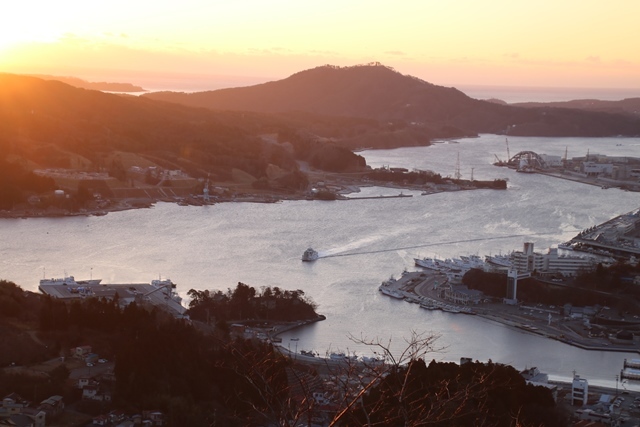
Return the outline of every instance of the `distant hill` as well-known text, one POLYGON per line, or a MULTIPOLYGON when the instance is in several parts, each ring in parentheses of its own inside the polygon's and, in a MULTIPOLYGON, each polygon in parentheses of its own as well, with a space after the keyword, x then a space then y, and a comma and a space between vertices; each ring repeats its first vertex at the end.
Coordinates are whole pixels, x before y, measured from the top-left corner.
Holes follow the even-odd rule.
POLYGON ((426 126, 434 132, 443 128, 458 129, 460 133, 509 133, 513 135, 532 136, 583 136, 640 135, 640 119, 617 114, 555 108, 522 108, 473 99, 456 89, 434 85, 417 78, 401 74, 391 68, 376 63, 349 67, 323 66, 299 72, 285 79, 252 86, 194 93, 158 92, 144 94, 143 97, 210 109, 275 113, 299 111, 317 114, 374 119, 382 122, 400 121, 418 126, 426 126))
POLYGON ((640 117, 640 98, 628 98, 617 101, 606 101, 594 99, 585 99, 557 102, 542 103, 538 102, 516 103, 510 105, 532 108, 548 107, 557 108, 564 108, 604 112, 616 114, 627 114, 633 116, 640 117))
POLYGON ((87 89, 111 92, 120 92, 124 93, 137 92, 145 92, 146 90, 139 86, 134 85, 130 83, 106 82, 90 82, 76 77, 64 76, 58 76, 34 74, 29 76, 40 78, 46 80, 57 80, 75 87, 87 89))
MULTIPOLYGON (((270 165, 277 166, 281 174, 298 172, 297 159, 338 171, 342 168, 361 168, 364 162, 362 158, 334 144, 323 144, 298 134, 292 119, 256 113, 218 112, 200 108, 194 108, 133 96, 109 94, 93 90, 79 89, 57 81, 17 75, 0 73, 0 157, 20 161, 27 169, 59 167, 64 168, 76 167, 93 170, 113 168, 110 158, 113 152, 129 152, 152 158, 154 163, 170 168, 181 168, 194 177, 205 177, 210 175, 212 180, 224 181, 233 179, 234 170, 243 171, 256 179, 267 178, 270 165), (270 141, 263 139, 264 134, 287 135, 287 139, 270 141), (332 166, 334 158, 341 161, 332 166)), ((354 125, 349 123, 340 126, 371 126, 356 120, 354 125)), ((295 181, 287 185, 295 187, 299 185, 295 181)))

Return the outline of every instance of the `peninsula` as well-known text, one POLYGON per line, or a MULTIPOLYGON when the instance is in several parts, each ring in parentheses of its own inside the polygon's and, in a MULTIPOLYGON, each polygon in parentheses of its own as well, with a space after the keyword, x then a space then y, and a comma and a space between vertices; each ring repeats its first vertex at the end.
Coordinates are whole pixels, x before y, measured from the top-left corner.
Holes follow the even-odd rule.
MULTIPOLYGON (((634 117, 600 112, 565 109, 513 107, 472 99, 455 89, 437 86, 376 63, 347 67, 323 66, 297 73, 284 80, 256 86, 193 94, 159 93, 141 97, 124 96, 77 88, 59 81, 0 73, 0 121, 5 124, 0 140, 0 216, 100 215, 113 210, 148 206, 157 201, 171 201, 183 204, 202 204, 226 201, 272 201, 308 198, 335 199, 361 185, 381 185, 356 151, 363 148, 385 148, 428 145, 438 139, 475 136, 478 132, 530 136, 632 136, 640 134, 640 126, 634 117), (370 94, 364 103, 362 93, 370 94)), ((392 182, 427 193, 477 188, 505 188, 505 182, 458 182, 424 174, 415 177, 406 171, 405 180, 392 182)))

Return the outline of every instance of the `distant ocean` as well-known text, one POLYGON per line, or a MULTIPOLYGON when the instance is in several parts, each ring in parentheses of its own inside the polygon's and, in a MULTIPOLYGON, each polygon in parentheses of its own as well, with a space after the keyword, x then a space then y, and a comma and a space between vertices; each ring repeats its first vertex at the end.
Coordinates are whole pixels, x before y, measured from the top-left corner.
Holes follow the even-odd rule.
MULTIPOLYGON (((451 85, 472 98, 484 100, 493 98, 502 100, 508 103, 531 102, 546 102, 567 101, 579 99, 593 99, 617 101, 627 98, 640 97, 640 88, 574 88, 552 87, 532 87, 473 85, 451 85)), ((144 82, 136 82, 149 92, 166 91, 185 92, 189 93, 255 85, 271 81, 279 80, 279 78, 233 76, 176 76, 170 77, 149 79, 144 82)))
POLYGON ((473 98, 482 100, 494 98, 499 99, 508 103, 531 102, 552 102, 567 101, 581 99, 593 99, 615 101, 630 98, 640 97, 640 88, 631 89, 625 88, 573 88, 551 87, 526 87, 504 86, 483 86, 463 85, 454 87, 473 98))

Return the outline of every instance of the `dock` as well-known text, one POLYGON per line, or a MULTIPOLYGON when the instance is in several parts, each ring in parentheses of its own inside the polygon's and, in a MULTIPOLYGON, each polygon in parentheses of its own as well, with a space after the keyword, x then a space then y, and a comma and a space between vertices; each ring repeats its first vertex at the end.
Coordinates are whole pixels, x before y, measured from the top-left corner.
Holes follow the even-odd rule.
POLYGON ((132 302, 141 303, 147 303, 164 310, 177 317, 183 317, 187 309, 182 305, 181 299, 174 290, 176 285, 169 280, 154 280, 149 283, 103 284, 76 282, 72 278, 62 283, 53 284, 46 280, 40 282, 39 290, 44 294, 56 299, 67 300, 94 298, 114 299, 117 295, 120 304, 127 305, 132 302))
MULTIPOLYGON (((525 306, 509 305, 499 302, 489 302, 485 299, 480 303, 458 304, 443 298, 440 294, 439 290, 448 285, 446 275, 440 272, 426 271, 404 272, 399 279, 390 278, 380 285, 380 292, 384 295, 410 303, 415 303, 426 310, 439 310, 454 314, 474 314, 479 317, 521 330, 526 333, 537 335, 586 350, 596 351, 640 353, 640 348, 637 341, 630 345, 616 345, 606 338, 594 337, 588 337, 578 332, 582 323, 582 319, 573 321, 564 319, 559 310, 525 306)), ((625 378, 640 379, 640 359, 629 359, 624 370, 625 378)))
POLYGON ((391 195, 383 196, 385 195, 373 196, 349 197, 345 197, 340 200, 355 200, 376 199, 381 199, 398 198, 413 197, 413 195, 400 193, 401 194, 395 195, 391 195))

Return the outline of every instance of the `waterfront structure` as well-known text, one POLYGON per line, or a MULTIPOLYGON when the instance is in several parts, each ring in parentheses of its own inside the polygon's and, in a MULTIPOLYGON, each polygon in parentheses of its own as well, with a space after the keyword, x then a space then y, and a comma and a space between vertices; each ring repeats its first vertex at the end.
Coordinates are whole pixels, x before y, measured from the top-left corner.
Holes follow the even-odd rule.
POLYGON ((475 305, 481 302, 483 295, 482 291, 468 289, 466 286, 448 284, 450 285, 443 286, 440 291, 443 298, 455 304, 464 305, 475 305))
POLYGON ((562 167, 564 159, 560 156, 541 153, 542 154, 539 154, 540 157, 548 167, 562 167))
POLYGON ((518 304, 517 295, 517 284, 518 280, 524 279, 529 277, 532 275, 529 273, 523 273, 519 272, 515 269, 511 268, 507 273, 507 288, 506 297, 503 301, 505 304, 514 305, 518 304))
POLYGON ((627 379, 636 380, 640 380, 640 359, 624 359, 623 368, 620 373, 620 380, 627 379))
POLYGON ((534 252, 534 244, 530 242, 524 242, 523 251, 516 251, 511 254, 511 263, 513 268, 520 272, 525 272, 543 274, 560 274, 563 276, 575 276, 582 271, 595 269, 599 262, 610 263, 614 260, 606 259, 599 259, 594 256, 586 255, 582 256, 558 254, 558 248, 550 248, 547 254, 542 254, 534 252))
POLYGON ((504 304, 514 305, 518 304, 518 279, 523 279, 530 276, 530 274, 518 274, 518 270, 510 269, 507 273, 507 295, 504 299, 504 304))
POLYGON ((169 279, 156 279, 148 283, 108 284, 100 284, 99 278, 92 281, 96 283, 86 283, 89 281, 74 281, 66 280, 61 282, 53 280, 41 280, 39 289, 42 293, 57 299, 68 300, 83 298, 99 298, 114 299, 117 295, 119 303, 124 306, 132 302, 141 303, 148 303, 166 311, 177 317, 183 317, 187 309, 182 306, 182 300, 176 291, 176 285, 169 279))
POLYGON ((599 225, 591 227, 582 231, 569 242, 570 247, 575 250, 584 251, 595 254, 616 255, 629 258, 640 256, 640 208, 633 211, 619 216, 599 225))
POLYGON ((585 175, 589 177, 596 177, 602 175, 611 176, 613 171, 613 163, 597 163, 593 161, 585 161, 582 165, 582 170, 585 175))
POLYGON ((524 370, 520 372, 521 376, 525 379, 526 383, 535 386, 539 386, 544 387, 550 390, 554 399, 557 403, 558 395, 558 386, 554 384, 550 384, 548 380, 548 374, 541 372, 537 367, 533 367, 524 370))
POLYGON ((513 268, 519 271, 524 272, 543 271, 545 268, 545 259, 544 255, 534 252, 534 244, 530 242, 525 242, 524 245, 523 251, 519 252, 513 252, 511 256, 511 260, 513 268))
POLYGON ((571 401, 572 406, 584 406, 587 404, 588 392, 588 381, 585 379, 574 373, 572 384, 571 401))
POLYGON ((506 297, 504 300, 505 303, 511 305, 517 305, 517 290, 518 272, 514 269, 510 269, 507 274, 507 288, 506 297))
POLYGON ((490 255, 485 257, 485 263, 484 270, 485 272, 502 273, 507 273, 512 266, 511 261, 511 255, 490 255))

